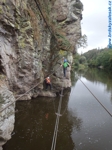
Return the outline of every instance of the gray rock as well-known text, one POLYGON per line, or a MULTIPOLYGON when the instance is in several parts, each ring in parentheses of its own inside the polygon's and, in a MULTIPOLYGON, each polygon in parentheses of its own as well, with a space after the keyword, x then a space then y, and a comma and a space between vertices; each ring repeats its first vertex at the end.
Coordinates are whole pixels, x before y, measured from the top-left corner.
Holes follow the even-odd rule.
POLYGON ((59 20, 61 25, 63 26, 63 30, 65 31, 67 39, 69 40, 71 44, 75 47, 76 45, 77 40, 81 37, 81 27, 80 22, 82 18, 83 5, 80 0, 76 1, 77 0, 56 0, 54 6, 54 10, 52 10, 56 13, 57 19, 58 21, 58 18, 61 18, 61 16, 66 16, 66 20, 62 19, 62 22, 61 19, 59 20))
MULTIPOLYGON (((14 128, 15 116, 15 103, 14 103, 7 108, 1 112, 0 113, 0 146, 4 145, 11 137, 11 134, 14 128)), ((15 98, 14 99, 13 93, 8 90, 7 87, 0 87, 0 110, 1 110, 11 103, 14 102, 15 98)))
POLYGON ((56 97, 56 94, 51 91, 40 91, 38 95, 39 96, 52 97, 56 97))
MULTIPOLYGON (((55 97, 56 95, 55 93, 60 91, 60 89, 70 87, 71 85, 71 81, 70 77, 71 67, 68 67, 67 70, 66 78, 63 77, 63 68, 59 65, 63 63, 62 57, 59 61, 59 58, 64 56, 59 54, 60 49, 55 38, 51 34, 49 30, 50 29, 52 31, 55 33, 58 27, 57 25, 55 28, 55 22, 53 25, 52 21, 57 21, 71 44, 75 48, 76 44, 81 35, 81 26, 80 24, 83 7, 80 0, 56 0, 52 2, 53 6, 49 13, 51 17, 51 21, 47 20, 49 23, 50 27, 48 28, 46 24, 40 15, 39 11, 34 1, 30 1, 26 0, 22 1, 9 0, 5 0, 3 6, 1 1, 0 4, 0 61, 0 65, 4 71, 4 73, 6 76, 7 83, 7 87, 0 87, 0 110, 6 106, 11 102, 14 102, 13 92, 16 98, 29 91, 29 92, 20 98, 20 100, 26 100, 39 96, 55 97), (43 86, 44 78, 51 73, 51 79, 54 91, 44 91, 44 84, 43 86), (35 86, 35 90, 31 88, 35 86)), ((13 103, 10 107, 1 113, 0 122, 0 138, 1 136, 0 146, 2 146, 5 142, 11 138, 11 132, 13 131, 14 123, 14 112, 15 104, 13 103)), ((72 53, 70 53, 71 49, 69 49, 65 56, 72 65, 73 60, 72 53)), ((44 2, 42 7, 47 7, 44 2)))
MULTIPOLYGON (((45 25, 42 21, 39 16, 39 11, 36 7, 36 5, 34 2, 25 0, 25 1, 18 2, 13 0, 9 1, 10 2, 6 1, 4 5, 8 6, 5 11, 2 7, 3 7, 1 4, 1 11, 2 9, 1 16, 0 29, 1 35, 0 33, 1 48, 0 53, 3 69, 7 77, 8 82, 10 89, 18 95, 20 95, 26 92, 37 84, 36 93, 38 93, 38 89, 43 89, 43 82, 46 75, 50 74, 52 69, 55 73, 56 77, 61 79, 63 76, 63 69, 59 69, 55 57, 59 56, 58 51, 59 53, 59 48, 56 49, 57 45, 56 41, 51 37, 51 34, 45 26, 45 25), (29 4, 30 8, 26 8, 29 4), (56 61, 56 65, 52 64, 56 61), (28 12, 25 11, 28 10, 28 12)), ((55 13, 54 19, 57 19, 62 26, 64 30, 62 31, 66 33, 66 37, 74 47, 75 50, 76 41, 80 38, 81 32, 80 20, 81 20, 80 16, 82 12, 82 3, 78 0, 79 1, 73 0, 56 0, 52 9, 52 18, 55 13)), ((29 93, 21 99, 31 99, 34 93, 33 90, 29 93)), ((72 54, 70 57, 67 53, 67 58, 72 65, 72 54)), ((69 80, 69 86, 70 84, 70 71, 67 71, 67 77, 69 80)))

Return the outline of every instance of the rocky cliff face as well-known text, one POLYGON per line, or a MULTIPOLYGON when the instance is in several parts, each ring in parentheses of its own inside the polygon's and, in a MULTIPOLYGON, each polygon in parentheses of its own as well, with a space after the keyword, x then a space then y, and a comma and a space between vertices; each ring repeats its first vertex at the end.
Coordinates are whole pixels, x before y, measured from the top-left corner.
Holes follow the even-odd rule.
MULTIPOLYGON (((6 90, 11 90, 8 92, 1 87, 0 93, 4 103, 14 100, 14 96, 11 100, 8 96, 11 91, 17 96, 25 93, 34 86, 38 84, 34 89, 30 91, 23 97, 20 99, 30 99, 39 95, 44 96, 50 96, 52 97, 56 95, 55 93, 63 87, 70 87, 71 85, 70 73, 71 67, 67 68, 67 79, 63 78, 63 68, 59 66, 63 61, 62 57, 66 57, 72 65, 72 56, 74 52, 77 41, 81 35, 81 31, 80 22, 82 18, 82 12, 83 6, 80 0, 35 0, 26 0, 22 1, 14 0, 1 0, 0 3, 0 71, 5 73, 7 84, 6 90), (51 76, 51 80, 53 85, 54 91, 53 93, 48 92, 44 92, 44 78, 50 74, 51 76), (40 13, 39 7, 42 11, 40 13), (5 97, 9 100, 7 101, 5 97)), ((12 118, 12 127, 13 129, 13 118, 9 113, 8 120, 4 119, 0 128, 4 127, 5 129, 0 131, 4 133, 0 135, 4 141, 8 140, 12 129, 9 127, 9 137, 6 138, 4 137, 5 132, 8 128, 4 123, 9 123, 11 116, 12 118)), ((11 112, 12 108, 9 109, 11 112)))
MULTIPOLYGON (((0 112, 0 150, 2 150, 2 145, 6 143, 8 139, 9 140, 11 138, 11 134, 13 130, 14 126, 15 116, 14 112, 15 114, 15 103, 14 103, 6 109, 4 111, 0 112)), ((14 102, 15 99, 14 98, 13 93, 8 90, 6 86, 2 86, 1 88, 0 86, 0 110, 7 106, 10 103, 14 102)))
POLYGON ((77 41, 81 36, 81 27, 80 22, 82 18, 82 14, 83 6, 81 2, 79 1, 81 0, 56 0, 55 4, 54 5, 54 10, 56 13, 56 19, 58 23, 62 26, 63 30, 66 34, 66 36, 68 40, 74 47, 75 48, 77 41))
MULTIPOLYGON (((51 29, 52 33, 49 30, 35 2, 30 0, 19 1, 13 0, 1 0, 0 5, 0 52, 1 64, 6 75, 9 84, 10 90, 14 91, 17 94, 23 94, 36 84, 40 83, 35 90, 36 93, 39 94, 39 90, 43 90, 43 83, 45 76, 53 72, 54 70, 55 76, 51 77, 55 88, 58 86, 60 89, 62 85, 66 87, 71 85, 70 81, 64 80, 63 82, 62 75, 63 77, 63 72, 62 68, 58 70, 60 64, 62 60, 60 62, 59 57, 63 56, 59 53, 62 48, 66 51, 65 56, 71 56, 74 49, 77 41, 80 37, 81 33, 80 20, 81 20, 82 6, 81 2, 78 0, 61 0, 49 1, 45 3, 44 1, 37 1, 40 7, 45 19, 46 19, 50 29, 51 29), (55 29, 55 24, 49 24, 50 20, 57 22, 64 34, 64 39, 66 36, 65 45, 68 41, 72 45, 72 49, 65 49, 64 43, 60 48, 57 44, 56 39, 53 39, 53 35, 57 34, 57 31, 53 31, 53 25, 55 29), (49 21, 48 18, 48 14, 49 16, 49 21), (61 81, 63 84, 60 84, 61 81)), ((34 95, 33 91, 31 91, 27 94, 30 98, 34 95)), ((70 73, 68 69, 68 79, 70 79, 70 73)), ((59 39, 59 36, 56 38, 59 39)), ((72 58, 70 61, 72 62, 72 58)))

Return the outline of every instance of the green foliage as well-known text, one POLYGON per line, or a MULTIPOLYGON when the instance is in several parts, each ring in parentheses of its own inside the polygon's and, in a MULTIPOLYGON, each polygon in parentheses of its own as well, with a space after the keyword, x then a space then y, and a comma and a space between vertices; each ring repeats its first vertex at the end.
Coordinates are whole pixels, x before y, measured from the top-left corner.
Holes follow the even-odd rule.
POLYGON ((86 57, 78 54, 78 52, 74 57, 73 62, 73 66, 72 67, 79 70, 83 70, 83 69, 87 68, 88 65, 87 64, 86 57))
POLYGON ((98 81, 103 83, 107 85, 108 86, 104 88, 108 91, 112 91, 112 85, 111 78, 112 72, 109 70, 110 71, 106 70, 108 71, 102 70, 98 71, 100 70, 96 68, 90 68, 87 70, 88 71, 84 73, 84 77, 93 82, 97 82, 95 81, 99 82, 98 81))
POLYGON ((79 66, 78 70, 81 71, 79 70, 84 70, 86 68, 85 65, 81 64, 79 64, 79 66))
POLYGON ((81 37, 77 42, 77 47, 80 48, 81 47, 86 48, 87 46, 87 36, 85 34, 81 36, 81 37))
POLYGON ((58 33, 55 35, 58 42, 58 44, 60 48, 61 49, 66 51, 71 49, 72 45, 70 43, 66 38, 66 37, 61 34, 58 33))
POLYGON ((89 66, 98 67, 104 68, 105 69, 112 70, 112 49, 110 49, 104 48, 106 49, 102 49, 100 50, 94 49, 83 54, 83 56, 85 56, 87 60, 89 66))
POLYGON ((81 64, 86 62, 86 57, 85 56, 81 56, 79 59, 79 61, 81 64))
POLYGON ((87 60, 93 59, 95 56, 96 58, 96 56, 98 52, 98 50, 97 49, 93 49, 83 54, 83 56, 85 56, 87 60))

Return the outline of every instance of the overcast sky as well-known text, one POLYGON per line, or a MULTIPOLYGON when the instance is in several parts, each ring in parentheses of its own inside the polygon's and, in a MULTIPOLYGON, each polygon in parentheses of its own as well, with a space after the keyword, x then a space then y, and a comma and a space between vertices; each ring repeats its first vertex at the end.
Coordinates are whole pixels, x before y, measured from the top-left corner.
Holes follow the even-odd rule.
POLYGON ((82 30, 82 34, 86 34, 88 38, 88 47, 86 49, 82 49, 82 48, 78 50, 79 53, 83 53, 91 49, 100 47, 101 48, 106 47, 108 44, 108 0, 81 0, 84 6, 83 14, 83 18, 81 22, 82 30))

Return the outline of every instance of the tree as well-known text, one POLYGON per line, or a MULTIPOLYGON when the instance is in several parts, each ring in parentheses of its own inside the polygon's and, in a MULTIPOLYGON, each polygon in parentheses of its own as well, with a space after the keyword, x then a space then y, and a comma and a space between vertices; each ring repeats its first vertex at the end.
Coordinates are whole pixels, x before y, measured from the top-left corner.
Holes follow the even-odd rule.
POLYGON ((77 42, 77 48, 84 47, 82 48, 86 48, 88 44, 87 43, 87 36, 85 34, 81 36, 81 37, 77 42))
POLYGON ((86 57, 85 56, 81 56, 79 60, 79 61, 81 64, 86 62, 86 57))

